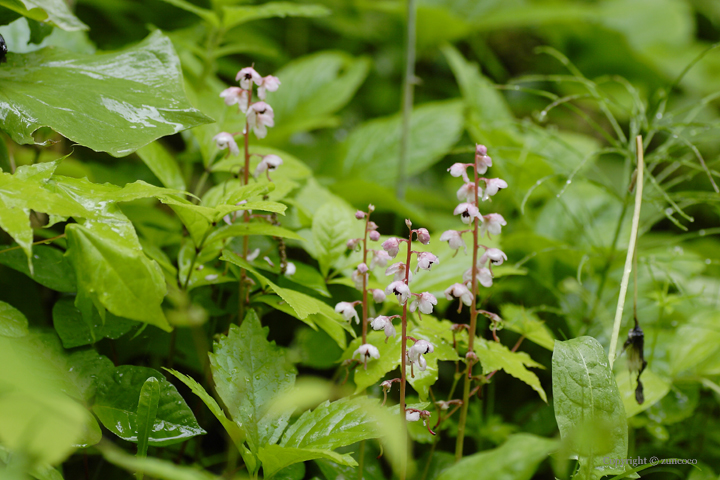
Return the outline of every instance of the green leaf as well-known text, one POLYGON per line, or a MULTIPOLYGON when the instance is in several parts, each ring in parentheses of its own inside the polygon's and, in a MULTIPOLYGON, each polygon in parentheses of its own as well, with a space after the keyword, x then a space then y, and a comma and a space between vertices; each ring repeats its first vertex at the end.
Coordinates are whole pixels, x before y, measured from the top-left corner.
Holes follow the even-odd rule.
MULTIPOLYGON (((49 246, 37 245, 32 248, 32 254, 35 261, 33 273, 31 273, 28 264, 28 259, 23 250, 14 249, 0 254, 0 264, 7 266, 23 273, 42 285, 56 291, 65 292, 72 292, 76 291, 75 273, 61 250, 49 246)), ((1 251, 6 247, 0 247, 1 251)))
POLYGON ((75 307, 73 299, 69 298, 64 298, 56 302, 53 308, 53 324, 65 348, 72 348, 85 345, 93 344, 104 338, 116 339, 123 335, 139 324, 136 322, 107 313, 104 322, 94 309, 91 324, 85 322, 79 309, 75 307))
POLYGON ((33 132, 43 126, 49 126, 71 140, 94 150, 107 152, 114 156, 127 155, 158 138, 212 121, 192 107, 185 98, 179 62, 169 39, 157 30, 137 46, 118 52, 93 55, 82 55, 51 48, 47 48, 27 54, 7 54, 8 63, 0 69, 0 117, 5 118, 2 127, 16 143, 34 144, 33 132))
POLYGON ((289 465, 301 462, 318 459, 327 459, 342 465, 355 466, 358 464, 350 454, 341 454, 325 449, 296 448, 290 447, 284 447, 277 445, 269 445, 262 448, 258 455, 262 463, 265 478, 269 478, 282 469, 289 465))
POLYGON ((92 223, 90 227, 77 224, 67 225, 66 230, 68 242, 67 255, 76 272, 79 292, 76 303, 86 319, 90 316, 89 302, 106 309, 115 315, 152 324, 167 331, 171 330, 161 307, 166 291, 166 284, 159 266, 153 261, 146 257, 134 239, 118 234, 108 224, 92 223))
POLYGON ((552 378, 555 415, 561 436, 573 458, 577 458, 580 465, 579 478, 598 479, 606 475, 623 473, 625 469, 621 466, 604 463, 603 458, 627 458, 628 440, 628 428, 623 402, 603 348, 595 338, 585 336, 565 341, 556 341, 552 361, 552 378))
POLYGON ((315 5, 311 4, 307 5, 288 2, 269 2, 261 5, 241 6, 231 6, 223 7, 223 27, 228 30, 247 22, 260 19, 264 19, 278 17, 316 17, 325 16, 330 14, 330 10, 321 5, 315 5))
POLYGON ((313 218, 312 229, 316 253, 322 275, 326 277, 335 261, 343 255, 347 249, 346 243, 351 237, 355 220, 351 211, 334 202, 328 202, 318 209, 313 218))
POLYGON ((91 405, 96 394, 98 383, 103 382, 114 374, 115 368, 114 364, 106 357, 97 353, 94 349, 76 350, 67 357, 66 366, 66 370, 75 374, 75 383, 79 390, 81 399, 91 405))
POLYGON ((27 336, 28 332, 28 321, 24 314, 8 303, 0 301, 0 335, 14 338, 27 336))
POLYGON ((412 327, 409 335, 419 339, 423 339, 431 343, 434 347, 434 352, 424 356, 426 360, 427 366, 424 371, 417 370, 413 372, 415 377, 409 376, 408 381, 419 395, 421 401, 426 401, 429 393, 429 389, 438 380, 439 372, 438 361, 456 361, 460 359, 455 348, 453 349, 451 327, 453 323, 447 320, 440 321, 434 317, 427 315, 423 315, 422 320, 417 322, 414 327, 412 327))
POLYGON ((70 31, 81 30, 86 30, 90 28, 77 18, 70 10, 67 3, 62 0, 0 0, 0 7, 4 7, 9 9, 33 20, 40 22, 48 22, 64 30, 70 31))
POLYGON ((332 115, 348 103, 365 79, 372 64, 368 58, 355 58, 342 52, 324 51, 302 57, 287 64, 275 74, 282 81, 282 86, 276 92, 272 92, 269 101, 273 107, 276 119, 275 136, 283 136, 299 131, 306 131, 335 125, 339 123, 332 115))
POLYGON ((640 406, 635 399, 635 392, 637 385, 637 377, 636 373, 630 374, 627 370, 616 375, 616 380, 624 406, 625 411, 627 418, 634 416, 641 412, 645 411, 663 398, 669 393, 671 384, 666 380, 656 374, 651 370, 646 368, 641 375, 641 381, 643 385, 644 401, 640 406))
POLYGON ((512 435, 501 447, 467 456, 445 470, 439 475, 438 480, 461 480, 477 477, 478 472, 482 472, 482 477, 497 480, 530 480, 541 462, 557 449, 558 445, 557 441, 525 433, 512 435))
POLYGON ((265 445, 275 443, 287 424, 288 416, 284 413, 273 412, 270 408, 272 402, 277 396, 291 388, 295 380, 296 370, 288 360, 284 349, 266 340, 267 330, 262 327, 256 313, 251 310, 245 318, 240 327, 232 325, 227 336, 223 336, 214 345, 213 351, 210 355, 211 369, 218 394, 234 421, 243 426, 251 450, 256 453, 265 445))
POLYGON ((501 314, 503 321, 503 327, 520 334, 535 343, 551 351, 553 350, 555 340, 551 332, 542 320, 539 319, 534 313, 527 311, 524 307, 516 305, 506 304, 501 306, 501 314))
POLYGON ((167 3, 189 12, 193 13, 207 22, 211 25, 217 27, 220 25, 220 20, 215 12, 197 6, 185 0, 161 0, 167 3))
POLYGON ((141 159, 162 183, 166 187, 183 191, 187 188, 184 179, 177 162, 167 150, 159 142, 155 141, 140 148, 136 152, 141 159))
POLYGON ((96 400, 93 411, 107 429, 126 441, 137 442, 140 423, 137 413, 142 387, 149 378, 155 377, 159 384, 160 398, 156 417, 149 435, 149 444, 155 446, 171 445, 205 433, 199 426, 192 412, 174 386, 165 379, 160 372, 151 368, 128 365, 117 367, 112 375, 99 379, 96 400))
POLYGON ((525 368, 526 367, 544 368, 542 365, 532 360, 528 354, 523 352, 513 352, 503 345, 497 342, 476 338, 475 345, 475 351, 482 365, 483 374, 486 375, 493 371, 502 370, 525 383, 535 390, 546 403, 547 401, 546 394, 542 387, 538 378, 535 374, 525 368))
MULTIPOLYGON (((397 160, 399 155, 402 117, 398 114, 394 116, 368 121, 351 133, 344 146, 345 152, 340 175, 344 178, 356 178, 373 182, 386 186, 394 185, 397 172, 397 160)), ((460 137, 463 130, 463 105, 461 101, 454 100, 427 104, 413 109, 410 125, 409 146, 407 158, 407 175, 414 175, 422 172, 447 154, 460 137)))
MULTIPOLYGON (((63 480, 62 474, 48 463, 43 463, 33 462, 32 466, 27 469, 27 473, 34 478, 38 480, 63 480)), ((9 470, 16 471, 19 469, 13 464, 17 463, 21 465, 20 469, 27 466, 24 464, 25 460, 23 456, 11 451, 0 445, 0 464, 5 464, 5 470, 0 470, 1 471, 5 471, 9 470)), ((9 478, 16 478, 11 475, 9 478)))
POLYGON ((694 316, 691 321, 680 326, 675 333, 676 337, 683 340, 672 343, 670 350, 670 362, 672 375, 676 375, 696 367, 702 362, 716 355, 720 348, 720 332, 717 327, 720 318, 720 314, 716 311, 707 311, 694 316))
MULTIPOLYGON (((137 441, 137 458, 147 457, 148 440, 157 415, 160 397, 160 392, 159 383, 155 377, 149 377, 144 383, 141 389, 137 409, 138 432, 137 441)), ((142 479, 142 472, 137 478, 142 479)))
POLYGON ((256 235, 265 235, 273 237, 286 238, 298 240, 302 240, 301 236, 294 232, 281 227, 264 223, 239 223, 231 225, 225 225, 215 230, 208 235, 206 242, 208 245, 215 241, 233 237, 256 235))
POLYGON ((217 477, 203 470, 192 467, 180 466, 170 461, 162 460, 155 458, 138 458, 128 454, 108 442, 102 444, 97 447, 107 461, 131 472, 141 471, 154 478, 165 480, 220 480, 221 477, 217 477))

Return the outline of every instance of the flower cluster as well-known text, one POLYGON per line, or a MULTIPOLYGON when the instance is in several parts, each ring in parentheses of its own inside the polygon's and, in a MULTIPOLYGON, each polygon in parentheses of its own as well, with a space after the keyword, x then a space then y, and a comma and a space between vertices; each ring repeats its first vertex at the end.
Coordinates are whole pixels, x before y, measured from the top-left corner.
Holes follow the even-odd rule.
MULTIPOLYGON (((246 118, 246 126, 243 133, 247 145, 249 130, 252 130, 257 138, 262 139, 267 135, 267 127, 274 127, 274 113, 272 108, 266 101, 267 92, 275 92, 279 87, 281 82, 278 78, 271 75, 263 77, 252 67, 245 67, 238 72, 236 79, 241 87, 230 87, 221 92, 220 96, 228 106, 237 105, 239 110, 246 118), (253 85, 257 86, 257 96, 259 101, 253 102, 253 85)), ((241 153, 234 138, 235 134, 221 132, 214 137, 218 149, 222 150, 229 149, 229 154, 237 156, 241 153)), ((254 173, 255 178, 265 172, 269 179, 269 172, 283 164, 282 159, 276 155, 270 154, 261 156, 261 160, 254 173)))

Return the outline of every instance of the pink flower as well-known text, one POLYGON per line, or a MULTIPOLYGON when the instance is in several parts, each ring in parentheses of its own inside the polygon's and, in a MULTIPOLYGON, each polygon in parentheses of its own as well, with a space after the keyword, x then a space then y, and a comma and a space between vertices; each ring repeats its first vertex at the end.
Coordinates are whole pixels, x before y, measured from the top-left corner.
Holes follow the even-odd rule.
POLYGON ((239 104, 240 110, 244 113, 246 113, 248 108, 249 98, 248 91, 238 87, 230 87, 221 92, 220 97, 224 98, 224 101, 226 105, 230 106, 235 104, 239 104))
POLYGON ((486 231, 490 234, 496 235, 501 233, 502 226, 506 226, 507 224, 504 218, 499 214, 493 213, 483 217, 485 221, 482 224, 480 230, 481 236, 484 236, 486 231))
POLYGON ((372 231, 369 233, 369 237, 371 241, 378 241, 380 238, 380 233, 377 231, 372 231))
POLYGON ((386 300, 386 296, 383 290, 379 289, 373 289, 372 292, 373 300, 377 303, 381 303, 385 301, 386 300))
POLYGON ((384 330, 386 337, 390 337, 395 336, 396 332, 392 322, 392 318, 385 316, 379 316, 371 320, 371 327, 375 330, 384 330))
POLYGON ((442 233, 440 241, 449 241, 449 247, 455 250, 459 249, 462 246, 467 254, 467 248, 465 243, 462 237, 461 233, 455 230, 449 230, 442 233))
POLYGON ((483 174, 487 172, 488 167, 492 167, 492 159, 488 156, 484 155, 482 156, 478 156, 476 160, 476 166, 478 174, 483 174))
POLYGON ((241 69, 236 76, 236 81, 239 81, 242 88, 249 91, 252 87, 253 82, 254 83, 259 86, 263 83, 263 78, 251 67, 246 67, 241 69))
MULTIPOLYGON (((482 285, 487 288, 491 287, 493 284, 493 278, 492 274, 488 268, 483 267, 477 269, 477 281, 482 285)), ((472 280, 472 267, 464 272, 463 277, 463 281, 469 285, 472 280)))
POLYGON ((217 148, 221 150, 228 148, 232 155, 238 156, 240 152, 238 146, 235 141, 233 136, 229 133, 225 132, 221 132, 213 137, 216 142, 217 148))
POLYGON ((470 306, 473 300, 473 295, 464 284, 456 283, 448 287, 444 292, 445 296, 447 300, 453 300, 453 298, 459 298, 465 305, 470 306))
POLYGON ((379 350, 374 346, 370 344, 362 344, 353 354, 353 358, 359 355, 361 357, 366 369, 367 365, 368 358, 379 359, 380 355, 379 350))
POLYGON ((488 200, 490 196, 494 196, 500 190, 508 187, 508 183, 503 180, 498 178, 490 179, 485 181, 486 185, 483 197, 483 201, 488 200))
POLYGON ((425 228, 421 228, 416 231, 418 241, 424 245, 428 245, 430 242, 430 235, 427 229, 425 228))
POLYGON ((411 422, 415 422, 420 420, 420 413, 419 411, 407 410, 406 413, 406 421, 411 422))
POLYGON ((465 182, 470 182, 466 170, 468 165, 461 163, 456 163, 446 170, 454 177, 462 177, 465 182))
POLYGON ((356 289, 363 291, 363 280, 367 278, 367 274, 362 274, 360 271, 356 270, 351 274, 351 279, 352 279, 355 285, 356 289))
POLYGON ((251 105, 247 112, 247 118, 250 128, 252 128, 257 138, 264 138, 267 134, 267 127, 274 127, 274 113, 272 107, 265 102, 261 101, 262 102, 257 102, 251 105))
POLYGON ((257 92, 258 96, 261 100, 265 100, 266 96, 266 91, 272 92, 276 91, 281 83, 279 79, 271 75, 262 78, 257 92))
POLYGON ((382 247, 388 254, 392 258, 396 257, 399 252, 399 248, 400 240, 394 237, 389 239, 382 243, 382 247))
POLYGON ((476 156, 485 156, 487 153, 487 147, 484 145, 480 144, 476 144, 476 156))
POLYGON ((283 164, 283 160, 279 156, 272 154, 267 155, 263 156, 261 161, 256 168, 254 175, 255 179, 262 173, 266 171, 268 172, 275 169, 279 166, 283 164))
POLYGON ((349 239, 346 244, 347 249, 351 250, 355 250, 358 246, 362 239, 358 238, 353 238, 355 239, 349 239))
POLYGON ((459 188, 456 194, 459 201, 471 202, 475 202, 475 184, 471 182, 465 184, 459 188))
MULTIPOLYGON (((394 275, 394 281, 401 281, 405 279, 406 267, 405 263, 401 262, 397 262, 392 265, 386 269, 385 276, 394 275)), ((408 281, 412 280, 412 272, 408 272, 408 281)))
POLYGON ((358 210, 355 214, 355 218, 359 220, 364 219, 366 215, 365 212, 358 210))
POLYGON ((385 267, 390 259, 392 258, 386 251, 382 250, 373 250, 373 256, 370 263, 370 269, 372 269, 376 266, 385 267))
POLYGON ((402 281, 394 281, 386 288, 385 292, 387 295, 391 294, 395 294, 400 304, 403 305, 407 302, 407 300, 410 295, 410 291, 408 286, 402 281))
POLYGON ((344 320, 351 322, 354 317, 356 323, 360 323, 358 315, 353 304, 349 302, 339 302, 335 307, 335 311, 343 316, 344 320))
POLYGON ((426 340, 420 339, 410 348, 407 354, 409 361, 414 364, 418 364, 419 370, 424 371, 427 365, 425 360, 423 356, 428 353, 432 353, 434 349, 433 345, 426 340))
POLYGON ((466 224, 472 223, 473 219, 478 218, 482 223, 482 218, 477 207, 469 203, 460 203, 455 209, 453 214, 456 215, 461 214, 461 221, 466 224))
POLYGON ((417 267, 425 270, 429 270, 433 264, 439 263, 439 259, 433 254, 429 252, 422 252, 418 254, 418 262, 417 267))
POLYGON ((364 274, 368 272, 368 268, 366 264, 364 263, 360 263, 357 268, 358 271, 362 274, 364 274))
POLYGON ((478 264, 484 265, 487 260, 489 259, 493 265, 502 265, 507 258, 506 254, 500 250, 495 248, 489 248, 481 257, 478 264))
POLYGON ((431 314, 433 311, 433 306, 437 304, 437 300, 435 296, 428 292, 424 292, 419 296, 414 297, 409 306, 410 311, 415 312, 417 308, 421 313, 426 314, 431 314))

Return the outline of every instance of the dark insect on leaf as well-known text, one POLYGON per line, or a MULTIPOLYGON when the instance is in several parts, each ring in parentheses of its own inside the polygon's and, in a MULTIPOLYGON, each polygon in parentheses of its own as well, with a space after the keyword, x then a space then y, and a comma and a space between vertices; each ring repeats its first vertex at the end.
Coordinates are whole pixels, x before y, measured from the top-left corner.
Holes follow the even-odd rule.
POLYGON ((644 358, 644 334, 636 319, 635 327, 628 332, 628 338, 624 344, 623 351, 627 350, 628 354, 628 358, 627 362, 630 372, 637 372, 637 387, 635 392, 636 402, 641 405, 644 401, 644 395, 643 386, 639 378, 647 365, 647 362, 644 358))
POLYGON ((6 43, 1 34, 0 36, 0 64, 6 62, 6 58, 5 57, 8 50, 6 43))

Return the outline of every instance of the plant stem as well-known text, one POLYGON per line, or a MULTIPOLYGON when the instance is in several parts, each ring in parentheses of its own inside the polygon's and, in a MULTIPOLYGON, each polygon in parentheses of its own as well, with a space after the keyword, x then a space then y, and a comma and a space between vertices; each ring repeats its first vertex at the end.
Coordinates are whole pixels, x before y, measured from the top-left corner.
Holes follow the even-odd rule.
POLYGON ((612 369, 614 362, 625 300, 630 274, 633 269, 632 265, 639 226, 639 221, 642 202, 644 161, 643 156, 643 142, 641 136, 636 136, 637 166, 638 171, 636 187, 635 202, 635 207, 632 222, 631 234, 629 242, 620 290, 609 350, 608 356, 610 369, 612 369))
MULTIPOLYGON (((239 296, 238 301, 238 326, 243 322, 245 310, 245 292, 247 273, 245 269, 241 269, 239 288, 238 292, 239 296)), ((250 136, 249 127, 249 122, 246 117, 245 129, 243 133, 244 139, 244 160, 243 185, 249 184, 249 162, 250 158, 249 149, 249 140, 250 136)), ((243 238, 243 248, 242 259, 247 260, 249 245, 249 239, 246 234, 243 238)), ((248 109, 252 104, 252 84, 248 92, 248 109)), ((249 222, 250 218, 248 210, 245 210, 242 218, 245 223, 249 222)))
POLYGON ((396 186, 396 195, 398 199, 404 199, 406 187, 406 169, 411 117, 413 102, 413 92, 415 80, 414 67, 415 67, 416 21, 415 0, 407 0, 406 54, 405 63, 405 70, 403 88, 402 115, 402 124, 400 153, 398 165, 398 174, 396 186))
MULTIPOLYGON (((468 354, 474 352, 474 340, 476 332, 477 322, 477 306, 478 286, 477 277, 478 271, 477 264, 477 260, 479 245, 479 220, 474 217, 473 240, 472 281, 472 296, 473 300, 470 307, 470 328, 468 332, 468 354)), ((469 400, 470 388, 473 364, 473 357, 467 357, 467 365, 466 374, 464 374, 463 395, 463 401, 458 426, 458 434, 456 442, 455 460, 458 461, 462 458, 469 400)), ((477 154, 473 168, 474 172, 475 192, 475 205, 479 205, 478 191, 477 154)))
MULTIPOLYGON (((367 344, 367 332, 368 310, 368 301, 367 288, 368 272, 363 275, 362 309, 362 344, 367 344)), ((368 226, 371 212, 369 208, 366 217, 364 238, 363 241, 363 263, 367 266, 367 250, 368 230, 368 226)))
MULTIPOLYGON (((46 243, 51 242, 58 239, 67 237, 66 236, 66 234, 62 234, 57 236, 42 240, 35 242, 32 243, 32 246, 46 243)), ((11 247, 1 250, 0 249, 0 254, 19 249, 23 248, 22 247, 18 245, 18 246, 11 247)))
MULTIPOLYGON (((407 443, 406 410, 406 403, 405 399, 406 393, 407 333, 407 304, 410 299, 409 297, 403 306, 402 323, 401 356, 401 371, 400 394, 400 410, 401 420, 403 427, 403 445, 401 459, 400 476, 400 480, 405 480, 406 475, 407 461, 406 456, 408 452, 407 443)), ((405 284, 409 286, 409 277, 412 247, 412 239, 413 231, 411 225, 407 220, 406 222, 410 231, 408 239, 405 274, 405 284)))

